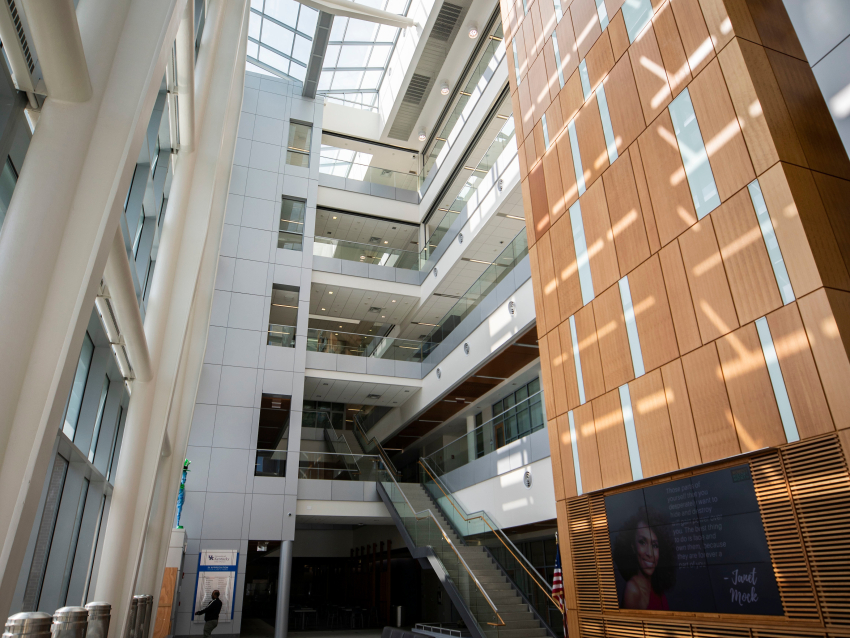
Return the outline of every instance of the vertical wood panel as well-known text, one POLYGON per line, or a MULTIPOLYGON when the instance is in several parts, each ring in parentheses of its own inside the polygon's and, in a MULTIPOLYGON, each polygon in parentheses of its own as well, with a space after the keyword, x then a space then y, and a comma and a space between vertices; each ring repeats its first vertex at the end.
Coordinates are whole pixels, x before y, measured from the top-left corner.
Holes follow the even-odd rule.
MULTIPOLYGON (((545 153, 543 159, 543 164, 545 179, 545 184, 549 209, 550 224, 554 224, 566 211, 561 180, 561 169, 556 146, 551 143, 549 148, 545 153)), ((553 139, 553 134, 557 131, 549 130, 550 140, 553 139)))
MULTIPOLYGON (((523 206, 523 214, 525 219, 526 235, 529 247, 535 246, 536 241, 536 234, 534 231, 534 224, 532 208, 528 203, 523 206)), ((530 202, 531 200, 529 184, 527 178, 521 182, 521 190, 524 202, 530 202)))
MULTIPOLYGON (((561 185, 563 193, 563 201, 564 209, 568 210, 570 206, 578 200, 578 189, 576 179, 576 175, 573 164, 571 144, 568 134, 562 134, 558 139, 555 145, 556 146, 561 174, 561 185)), ((565 95, 566 88, 561 92, 561 96, 565 95)))
POLYGON ((631 65, 627 56, 618 61, 604 81, 604 88, 617 150, 619 154, 624 154, 626 150, 645 128, 645 121, 631 65))
POLYGON ((651 252, 657 252, 661 246, 651 200, 642 161, 640 147, 638 143, 633 143, 629 148, 629 153, 643 215, 643 219, 651 252))
POLYGON ((547 415, 552 415, 556 414, 556 409, 554 399, 555 394, 551 372, 551 358, 549 350, 548 339, 547 335, 541 335, 538 340, 538 346, 540 354, 541 376, 543 386, 545 407, 547 415))
POLYGON ((562 500, 566 497, 563 477, 561 457, 562 452, 559 440, 558 424, 555 419, 550 419, 546 425, 550 449, 550 459, 552 464, 554 493, 556 502, 562 500))
POLYGON ((545 335, 548 331, 545 316, 545 308, 543 304, 544 297, 542 289, 539 263, 537 254, 538 250, 537 244, 529 247, 529 258, 532 277, 533 294, 535 307, 537 329, 539 335, 545 335))
POLYGON ((713 58, 715 54, 710 37, 698 0, 671 0, 673 11, 683 46, 692 74, 696 75, 713 58))
POLYGON ((559 96, 563 117, 567 122, 575 117, 579 110, 584 105, 584 100, 580 77, 577 67, 568 78, 565 75, 565 85, 559 96))
POLYGON ((680 353, 684 354, 700 346, 701 339, 685 270, 678 242, 674 241, 663 248, 659 254, 666 289, 680 353))
POLYGON ((834 431, 834 427, 804 326, 796 303, 792 303, 768 315, 767 320, 800 437, 806 438, 834 431))
POLYGON ((531 205, 534 222, 534 230, 538 243, 550 226, 551 221, 549 211, 545 180, 544 169, 542 163, 539 163, 530 169, 528 181, 531 199, 531 205))
POLYGON ((572 18, 573 27, 576 39, 576 43, 579 59, 585 58, 591 47, 601 35, 601 29, 594 0, 572 0, 569 6, 572 18))
POLYGON ((549 233, 553 258, 555 275, 557 279, 559 305, 561 317, 569 317, 583 306, 578 273, 578 269, 572 230, 569 215, 563 215, 555 224, 549 233))
POLYGON ((679 468, 672 428, 670 421, 661 370, 655 370, 629 383, 633 415, 641 461, 642 470, 645 478, 673 471, 679 468))
POLYGON ((588 492, 603 488, 603 483, 600 466, 599 454, 593 415, 592 404, 589 402, 573 411, 577 442, 580 469, 583 491, 588 492))
POLYGON ((692 198, 685 174, 669 111, 664 111, 647 129, 639 138, 640 152, 643 162, 643 167, 650 195, 659 237, 661 245, 665 245, 683 232, 697 221, 692 198))
POLYGON ((609 160, 602 127, 601 118, 595 94, 593 94, 587 101, 576 117, 575 124, 578 143, 586 187, 590 187, 609 165, 609 160))
POLYGON ((820 173, 812 173, 839 250, 843 258, 845 266, 850 270, 850 215, 847 215, 847 202, 850 202, 850 181, 840 179, 820 173))
POLYGON ((628 273, 643 261, 649 257, 650 253, 637 188, 628 149, 621 161, 616 161, 603 175, 604 188, 620 273, 628 273))
POLYGON ((605 290, 619 279, 620 275, 617 256, 608 212, 605 193, 602 180, 597 180, 585 193, 581 198, 581 211, 594 290, 597 292, 605 290))
MULTIPOLYGON (((542 51, 545 64, 548 90, 550 103, 557 102, 560 89, 560 81, 559 83, 557 64, 554 52, 554 46, 550 36, 546 42, 542 51)), ((551 30, 547 33, 551 34, 551 30)))
POLYGON ((808 339, 819 374, 820 380, 831 411, 833 421, 838 429, 850 428, 850 394, 847 390, 846 380, 850 378, 850 365, 845 344, 842 340, 842 334, 830 303, 830 297, 834 297, 834 303, 839 309, 843 307, 845 315, 850 319, 850 294, 838 291, 832 292, 829 297, 826 290, 822 289, 798 300, 797 304, 806 330, 808 339))
POLYGON ((703 343, 707 343, 737 328, 738 322, 728 283, 713 228, 711 216, 703 219, 679 238, 682 258, 687 276, 694 307, 703 343))
POLYGON ((550 332, 560 323, 559 304, 557 294, 557 283, 555 277, 551 251, 549 234, 548 233, 539 239, 537 244, 538 252, 537 256, 543 296, 543 303, 546 314, 546 324, 550 332))
POLYGON ((736 35, 754 42, 761 44, 759 36, 745 3, 741 0, 699 0, 708 30, 711 36, 716 51, 720 51, 736 35))
POLYGON ((626 29, 622 11, 618 11, 610 21, 608 29, 611 40, 612 49, 615 60, 619 60, 627 50, 629 46, 628 34, 626 29))
POLYGON ((578 389, 574 355, 569 321, 565 320, 558 328, 563 359, 563 368, 566 387, 566 396, 569 409, 573 409, 580 404, 580 398, 578 389))
POLYGON ((630 482, 632 478, 629 456, 620 401, 619 393, 616 389, 592 401, 597 444, 600 450, 604 451, 599 457, 603 486, 608 487, 630 482))
POLYGON ((716 343, 739 442, 743 453, 766 447, 782 445, 786 440, 755 324, 749 324, 719 339, 716 343))
POLYGON ((576 606, 576 599, 575 576, 572 562, 563 558, 572 555, 572 540, 570 532, 569 518, 565 501, 556 502, 557 521, 560 549, 562 557, 562 573, 566 608, 575 610, 576 606))
POLYGON ((741 324, 746 324, 781 306, 782 302, 776 280, 748 190, 743 189, 718 208, 711 215, 737 314, 741 324))
POLYGON ((670 2, 664 2, 653 17, 652 21, 656 34, 658 44, 668 81, 673 97, 679 94, 691 80, 691 74, 688 62, 675 20, 672 7, 670 2))
POLYGON ((614 389, 634 378, 634 371, 629 344, 618 286, 613 286, 592 301, 595 318, 606 391, 614 389))
POLYGON ((735 455, 741 452, 735 429, 730 406, 715 345, 711 343, 681 358, 702 460, 707 462, 735 455))
POLYGON ((561 60, 561 68, 562 74, 565 79, 569 78, 578 67, 579 59, 577 54, 575 37, 572 24, 570 3, 562 2, 563 16, 555 30, 559 46, 559 52, 561 60))
POLYGON ((666 402, 675 444, 679 467, 684 468, 699 465, 702 461, 685 380, 681 359, 677 359, 665 366, 661 370, 666 402))
POLYGON ((606 29, 590 49, 585 60, 591 89, 594 90, 606 75, 610 72, 614 65, 614 60, 608 30, 606 29))
POLYGON ((566 386, 564 368, 571 363, 565 356, 561 344, 559 330, 554 328, 547 336, 550 361, 550 368, 552 380, 555 408, 555 415, 560 415, 568 411, 569 407, 566 391, 566 386))
POLYGON ((545 58, 541 55, 536 58, 532 64, 528 75, 528 79, 531 93, 531 98, 534 104, 534 119, 535 123, 539 121, 549 105, 550 99, 547 71, 545 65, 545 58))
POLYGON ((733 105, 718 61, 714 59, 694 80, 688 88, 721 201, 725 200, 752 181, 756 177, 733 105))
POLYGON ((521 128, 524 132, 527 140, 529 134, 532 130, 534 125, 534 111, 531 99, 531 95, 528 81, 523 81, 516 90, 519 95, 519 99, 521 111, 521 128))
POLYGON ((556 425, 556 441, 555 443, 559 450, 559 456, 561 460, 562 492, 568 497, 577 496, 577 490, 575 476, 575 471, 573 457, 572 441, 570 431, 568 414, 562 414, 557 418, 556 425))
POLYGON ((599 350, 594 314, 593 303, 584 307, 575 314, 575 321, 586 400, 589 400, 604 393, 605 389, 605 384, 599 350))
POLYGON ((680 356, 676 343, 676 337, 661 268, 658 257, 653 256, 629 274, 629 285, 645 370, 650 371, 680 356))
POLYGON ((649 24, 632 44, 629 50, 629 55, 646 122, 652 122, 670 102, 672 98, 669 83, 658 71, 664 67, 654 28, 649 24))

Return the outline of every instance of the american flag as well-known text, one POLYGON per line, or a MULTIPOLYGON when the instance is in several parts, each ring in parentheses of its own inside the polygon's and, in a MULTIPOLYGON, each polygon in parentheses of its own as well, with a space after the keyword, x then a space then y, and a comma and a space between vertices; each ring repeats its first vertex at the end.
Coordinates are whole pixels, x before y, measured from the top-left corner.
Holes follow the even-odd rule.
POLYGON ((552 595, 559 607, 563 615, 564 636, 567 637, 567 628, 565 602, 562 573, 560 550, 556 543, 556 558, 553 578, 552 595))

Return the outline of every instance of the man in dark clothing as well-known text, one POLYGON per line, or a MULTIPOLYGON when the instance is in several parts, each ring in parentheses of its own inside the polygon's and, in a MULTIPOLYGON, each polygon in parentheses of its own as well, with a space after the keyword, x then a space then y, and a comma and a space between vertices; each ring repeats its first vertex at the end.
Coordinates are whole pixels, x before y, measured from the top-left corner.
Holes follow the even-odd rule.
POLYGON ((223 604, 219 598, 220 594, 219 590, 214 590, 212 593, 212 601, 207 607, 199 611, 197 611, 195 615, 199 615, 203 614, 205 622, 204 627, 204 638, 210 638, 212 631, 217 627, 220 612, 223 604))

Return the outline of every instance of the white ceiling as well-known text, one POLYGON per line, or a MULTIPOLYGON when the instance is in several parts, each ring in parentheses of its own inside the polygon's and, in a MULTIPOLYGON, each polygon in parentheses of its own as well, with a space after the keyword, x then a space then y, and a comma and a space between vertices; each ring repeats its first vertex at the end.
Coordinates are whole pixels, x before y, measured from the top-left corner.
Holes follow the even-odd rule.
POLYGON ((336 317, 361 321, 371 321, 379 323, 400 323, 419 301, 418 297, 393 294, 315 283, 311 283, 310 315, 336 317), (380 307, 380 312, 368 312, 371 307, 380 307))
POLYGON ((383 384, 370 382, 312 377, 307 376, 305 380, 304 399, 310 400, 354 404, 371 405, 398 407, 412 397, 419 388, 413 385, 395 384, 383 384), (367 398, 369 395, 378 395, 380 398, 367 398))
POLYGON ((367 244, 380 248, 393 248, 418 252, 418 227, 412 225, 375 218, 346 214, 341 212, 318 208, 316 212, 315 236, 367 244), (374 237, 380 238, 378 243, 369 241, 374 237))
POLYGON ((418 152, 414 148, 409 151, 376 144, 370 144, 364 141, 348 139, 327 133, 322 134, 321 145, 342 149, 346 149, 358 154, 360 157, 371 156, 368 165, 405 173, 412 171, 415 175, 418 170, 418 152))

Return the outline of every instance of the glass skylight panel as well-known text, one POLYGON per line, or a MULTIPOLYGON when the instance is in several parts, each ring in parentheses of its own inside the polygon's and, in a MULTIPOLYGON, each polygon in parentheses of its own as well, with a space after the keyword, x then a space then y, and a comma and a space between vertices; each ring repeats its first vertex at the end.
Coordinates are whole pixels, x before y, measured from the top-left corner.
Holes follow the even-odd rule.
POLYGON ((252 67, 248 70, 256 71, 257 67, 264 69, 263 73, 288 76, 303 81, 306 76, 306 70, 312 46, 312 41, 318 18, 318 11, 302 5, 294 0, 252 0, 249 29, 248 62, 252 67))

